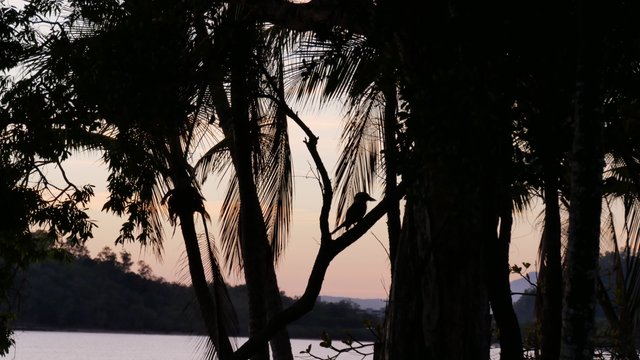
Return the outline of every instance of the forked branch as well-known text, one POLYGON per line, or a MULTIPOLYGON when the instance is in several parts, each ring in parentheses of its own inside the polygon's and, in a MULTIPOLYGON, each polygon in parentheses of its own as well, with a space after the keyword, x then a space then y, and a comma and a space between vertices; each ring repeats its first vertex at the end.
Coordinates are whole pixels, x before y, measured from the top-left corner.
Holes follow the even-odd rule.
MULTIPOLYGON (((387 213, 388 204, 392 201, 386 197, 354 226, 335 240, 331 239, 328 220, 333 194, 329 176, 316 148, 318 139, 294 111, 288 106, 284 100, 272 95, 264 95, 276 102, 297 125, 304 131, 308 138, 305 142, 321 177, 323 200, 320 221, 322 235, 320 247, 308 280, 307 286, 302 296, 289 307, 275 315, 259 333, 253 336, 234 353, 234 359, 247 359, 268 342, 275 333, 312 310, 320 293, 326 272, 332 260, 341 252, 360 238, 381 218, 387 213)), ((400 183, 399 193, 404 193, 404 186, 400 183)), ((271 82, 273 87, 276 82, 271 82)), ((264 74, 269 78, 269 74, 264 74)))

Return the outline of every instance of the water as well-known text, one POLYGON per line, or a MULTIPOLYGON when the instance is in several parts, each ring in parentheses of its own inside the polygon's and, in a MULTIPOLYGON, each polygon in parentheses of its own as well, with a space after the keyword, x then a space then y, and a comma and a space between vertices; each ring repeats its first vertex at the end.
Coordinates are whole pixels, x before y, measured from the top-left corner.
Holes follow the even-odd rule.
MULTIPOLYGON (((29 331, 16 331, 15 336, 16 344, 5 359, 26 360, 199 360, 204 359, 205 350, 203 349, 204 337, 191 335, 122 334, 118 333, 60 332, 29 331)), ((295 339, 291 341, 295 359, 313 359, 307 354, 299 354, 312 344, 312 354, 325 357, 333 352, 319 346, 320 339, 295 339)), ((340 355, 339 360, 350 360, 363 359, 362 355, 346 353, 340 355)), ((241 338, 237 341, 242 344, 246 339, 241 338)), ((364 350, 372 350, 371 347, 364 350)))

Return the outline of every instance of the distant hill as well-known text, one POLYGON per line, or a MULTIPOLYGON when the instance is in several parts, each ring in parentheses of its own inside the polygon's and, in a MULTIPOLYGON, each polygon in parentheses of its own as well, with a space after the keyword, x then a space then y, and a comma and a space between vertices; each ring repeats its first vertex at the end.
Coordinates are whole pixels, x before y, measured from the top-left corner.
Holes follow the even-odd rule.
MULTIPOLYGON (((511 287, 511 291, 515 293, 522 293, 533 288, 533 287, 525 278, 520 278, 516 280, 510 282, 511 287)), ((537 283, 537 271, 528 273, 530 281, 535 284, 537 283)), ((521 295, 517 294, 513 294, 512 297, 512 302, 516 302, 520 299, 521 295)))
MULTIPOLYGON (((319 300, 328 303, 338 303, 342 301, 347 301, 352 302, 358 305, 360 309, 364 310, 383 311, 387 304, 387 299, 365 298, 358 298, 335 296, 331 296, 321 295, 319 300)), ((531 284, 521 277, 511 282, 511 292, 522 293, 533 288, 531 284)), ((530 281, 535 284, 537 281, 537 272, 530 272, 529 275, 530 281)), ((516 302, 520 299, 521 295, 515 293, 512 297, 512 302, 516 302)))
MULTIPOLYGON (((34 265, 18 277, 16 285, 21 291, 21 296, 14 306, 18 316, 13 325, 16 329, 71 330, 158 333, 204 333, 204 328, 192 288, 154 277, 149 266, 143 266, 139 273, 132 272, 130 258, 125 255, 121 261, 111 250, 102 252, 96 260, 83 255, 67 262, 48 261, 34 265)), ((370 321, 377 325, 383 321, 379 313, 362 308, 355 302, 328 302, 321 300, 315 303, 313 310, 288 326, 289 334, 294 338, 318 339, 325 331, 335 338, 341 338, 347 331, 356 338, 363 341, 373 340, 371 332, 362 324, 370 321)), ((248 306, 246 285, 229 287, 229 294, 238 319, 237 336, 248 336, 248 306)), ((283 304, 287 306, 295 300, 283 295, 283 304)), ((6 310, 0 307, 0 312, 6 310)))
POLYGON ((338 303, 342 301, 348 301, 352 302, 356 304, 363 310, 368 310, 381 311, 386 307, 387 301, 386 299, 371 299, 355 298, 334 296, 330 296, 320 295, 319 301, 331 303, 338 303))

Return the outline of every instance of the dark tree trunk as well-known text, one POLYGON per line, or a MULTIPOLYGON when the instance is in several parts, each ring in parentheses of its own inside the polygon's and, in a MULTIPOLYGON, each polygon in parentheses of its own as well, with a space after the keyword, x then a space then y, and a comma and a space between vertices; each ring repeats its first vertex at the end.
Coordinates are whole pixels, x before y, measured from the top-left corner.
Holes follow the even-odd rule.
POLYGON ((220 325, 222 314, 210 292, 206 279, 193 217, 194 215, 193 211, 187 209, 179 213, 180 226, 184 241, 188 259, 189 270, 193 287, 197 298, 210 341, 216 345, 216 351, 221 360, 233 359, 233 350, 229 341, 229 334, 224 327, 220 325))
POLYGON ((486 71, 492 52, 486 41, 494 38, 494 34, 485 33, 486 28, 475 26, 476 6, 461 9, 455 4, 444 1, 426 3, 426 8, 417 16, 415 7, 407 3, 395 4, 395 28, 401 30, 397 36, 403 73, 403 95, 410 103, 411 116, 407 124, 407 132, 414 144, 411 165, 403 175, 408 184, 406 213, 392 281, 390 320, 387 332, 387 359, 489 359, 490 328, 487 250, 489 238, 496 242, 496 220, 499 215, 499 182, 505 181, 495 172, 497 164, 502 164, 496 153, 496 142, 511 141, 502 137, 499 121, 491 117, 489 104, 493 104, 492 94, 486 92, 486 71), (426 35, 420 39, 410 36, 414 31, 426 35), (416 334, 414 329, 423 329, 422 333, 416 334), (415 333, 404 335, 411 328, 415 333), (461 33, 472 35, 463 39, 461 33))
POLYGON ((486 220, 489 224, 495 223, 486 234, 489 297, 494 319, 498 329, 500 348, 500 356, 502 360, 521 360, 523 356, 523 346, 520 325, 514 310, 510 285, 510 273, 509 252, 513 220, 513 206, 512 183, 514 179, 512 156, 514 152, 514 145, 512 139, 513 126, 511 120, 512 114, 510 110, 513 100, 506 90, 513 88, 510 76, 506 76, 509 67, 500 60, 493 59, 487 62, 485 76, 490 80, 485 82, 486 102, 490 104, 489 116, 495 133, 493 137, 494 141, 488 147, 489 157, 495 159, 495 163, 488 169, 493 175, 485 185, 488 195, 483 199, 489 203, 495 202, 495 206, 487 206, 487 211, 494 209, 496 215, 489 215, 486 220))
POLYGON ((562 312, 562 276, 561 253, 561 229, 557 173, 553 171, 551 167, 545 167, 545 193, 544 228, 542 238, 541 270, 538 279, 537 295, 539 300, 540 343, 541 359, 546 360, 553 360, 558 359, 560 352, 561 322, 562 312))
MULTIPOLYGON (((270 319, 283 310, 283 306, 274 266, 272 262, 267 267, 268 273, 265 280, 265 293, 270 294, 270 295, 266 297, 267 314, 270 319), (274 295, 278 293, 278 297, 274 295)), ((276 332, 270 342, 270 344, 272 351, 272 356, 274 360, 293 360, 293 352, 291 345, 290 338, 286 326, 276 332)))
MULTIPOLYGON (((248 63, 252 57, 252 44, 254 43, 249 24, 240 22, 234 28, 234 44, 231 57, 232 63, 231 98, 233 119, 231 123, 233 133, 226 135, 233 139, 232 156, 238 182, 240 198, 240 237, 243 260, 243 266, 249 298, 250 324, 249 323, 250 336, 258 333, 266 324, 268 315, 277 313, 282 310, 281 296, 279 291, 272 257, 268 241, 268 235, 259 200, 253 172, 249 110, 249 100, 251 96, 248 86, 250 82, 248 63)), ((293 357, 287 332, 283 329, 278 332, 271 341, 273 356, 276 360, 287 360, 293 357)), ((269 352, 266 347, 251 358, 269 360, 269 352)))
MULTIPOLYGON (((231 53, 231 91, 232 133, 226 135, 233 139, 231 153, 238 183, 240 198, 240 216, 239 231, 245 281, 247 285, 249 304, 249 332, 250 336, 255 334, 265 326, 267 318, 264 283, 265 269, 265 244, 262 244, 261 231, 255 226, 259 226, 259 216, 255 210, 261 211, 256 194, 251 156, 249 129, 249 113, 248 68, 247 64, 251 56, 251 40, 243 24, 239 24, 234 29, 233 35, 236 40, 231 53)), ((255 360, 269 360, 269 349, 265 347, 251 358, 255 360)))
POLYGON ((561 360, 593 359, 593 342, 596 282, 598 271, 603 159, 602 130, 602 97, 601 90, 602 50, 600 36, 598 9, 596 5, 586 1, 578 2, 577 13, 578 45, 577 78, 574 124, 574 136, 571 169, 570 221, 566 265, 564 301, 562 328, 561 360))
MULTIPOLYGON (((384 124, 383 126, 384 136, 385 187, 385 196, 390 199, 387 214, 387 228, 389 247, 390 270, 392 277, 395 271, 395 263, 397 255, 401 233, 400 202, 397 180, 399 161, 399 155, 397 137, 398 124, 397 119, 397 95, 395 78, 388 73, 382 85, 385 99, 384 124)), ((384 340, 375 347, 374 360, 382 360, 384 356, 384 340)), ((388 305, 385 310, 386 314, 385 321, 390 319, 388 305)))
POLYGON ((513 307, 509 277, 510 274, 508 257, 512 226, 511 203, 510 196, 502 201, 506 205, 503 210, 499 226, 499 237, 491 234, 487 241, 489 245, 487 252, 489 272, 488 286, 489 288, 489 297, 494 318, 499 331, 500 351, 501 360, 514 359, 523 359, 523 354, 522 339, 520 330, 520 326, 513 307))
POLYGON ((390 73, 385 76, 384 84, 382 84, 385 101, 384 120, 384 151, 385 173, 385 196, 391 200, 387 214, 387 225, 389 245, 390 268, 392 275, 394 270, 394 264, 397 251, 401 228, 399 199, 398 194, 398 186, 397 182, 399 155, 397 147, 397 142, 396 138, 398 126, 396 114, 397 110, 397 96, 395 79, 390 73))
MULTIPOLYGON (((428 263, 424 250, 421 251, 418 239, 418 228, 415 224, 427 224, 416 220, 414 214, 416 206, 409 200, 405 208, 403 226, 400 240, 404 246, 399 247, 393 274, 392 283, 386 321, 385 336, 385 352, 383 359, 434 359, 424 333, 416 330, 423 328, 423 323, 426 319, 423 314, 425 315, 423 293, 423 274, 428 263), (415 259, 417 254, 420 258, 413 261, 405 261, 409 259, 415 259)), ((424 216, 426 211, 418 214, 424 216)), ((429 219, 420 219, 426 221, 429 219)))
POLYGON ((425 359, 488 359, 490 326, 486 254, 487 240, 491 235, 495 238, 497 210, 493 166, 497 160, 493 156, 492 126, 487 126, 462 104, 471 98, 460 99, 449 92, 453 89, 468 88, 465 80, 455 76, 426 84, 434 97, 424 102, 424 108, 412 108, 412 115, 419 115, 414 121, 415 153, 420 155, 415 160, 415 165, 408 177, 407 206, 400 247, 396 259, 391 294, 387 349, 388 359, 420 358, 425 359), (428 120, 424 126, 418 122, 428 120), (421 334, 414 329, 423 329, 421 334))
POLYGON ((216 349, 218 355, 221 360, 232 359, 233 351, 229 338, 229 334, 222 320, 225 311, 210 292, 202 260, 198 238, 195 227, 194 216, 196 209, 192 200, 193 190, 197 194, 196 190, 192 188, 192 178, 189 173, 187 164, 178 138, 170 138, 170 147, 171 164, 169 176, 174 186, 174 196, 179 197, 172 202, 180 205, 177 211, 177 215, 187 254, 190 277, 208 334, 209 339, 216 349))

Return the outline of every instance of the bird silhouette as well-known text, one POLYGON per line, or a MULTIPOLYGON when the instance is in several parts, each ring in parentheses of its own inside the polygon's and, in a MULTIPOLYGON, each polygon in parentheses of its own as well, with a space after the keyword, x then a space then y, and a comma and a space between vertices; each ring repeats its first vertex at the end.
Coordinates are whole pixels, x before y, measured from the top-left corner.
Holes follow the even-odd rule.
POLYGON ((344 222, 330 233, 333 234, 342 228, 348 229, 362 218, 366 214, 367 208, 367 201, 375 201, 375 199, 370 196, 365 192, 358 192, 354 197, 353 203, 347 210, 344 222))

